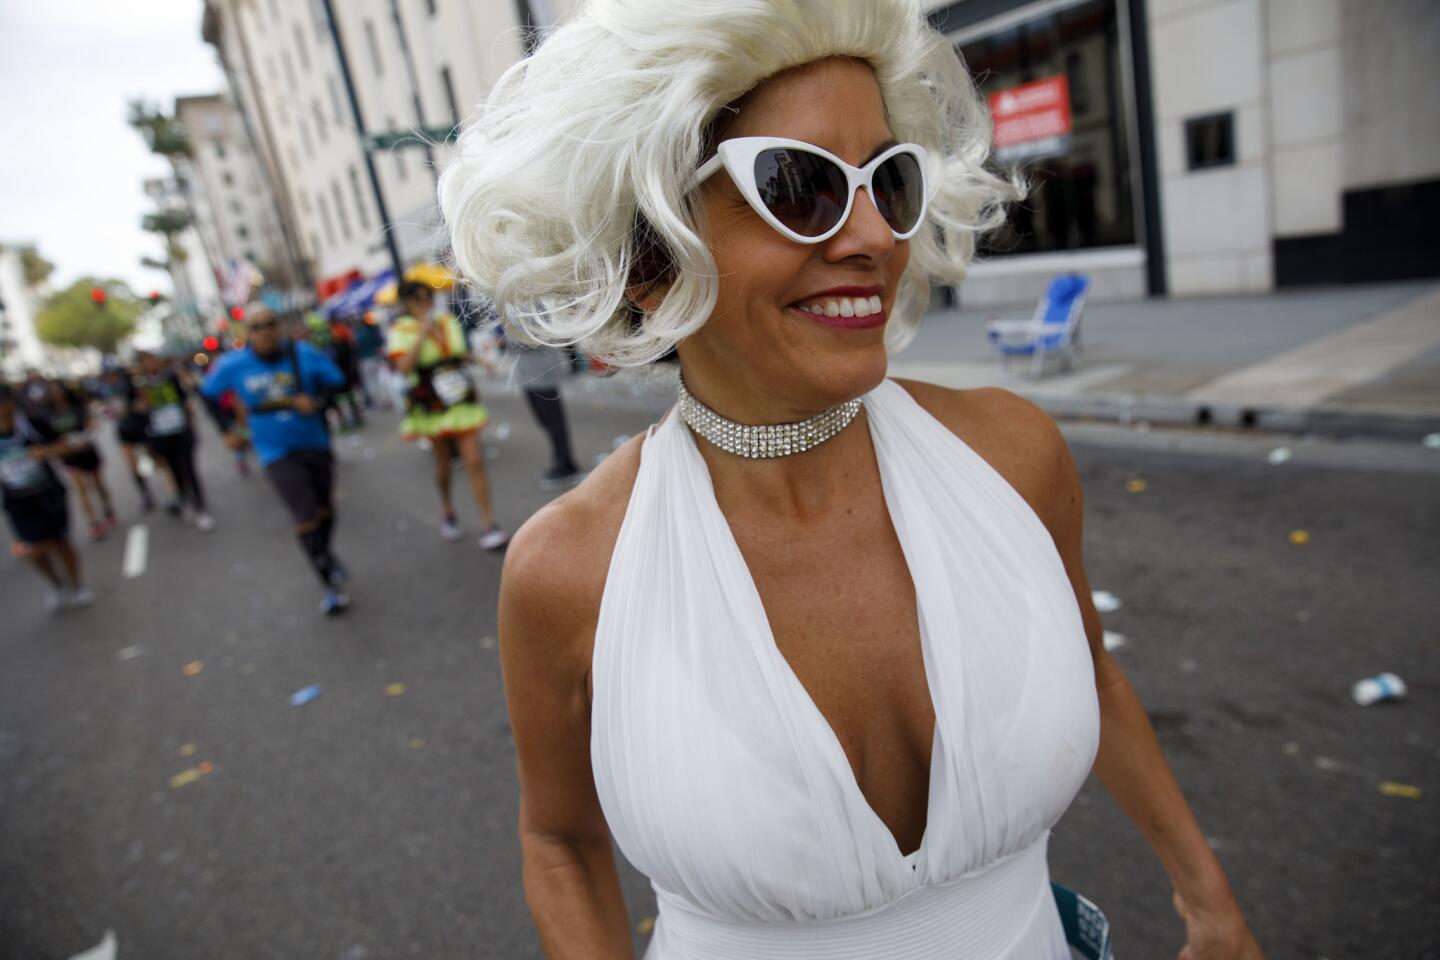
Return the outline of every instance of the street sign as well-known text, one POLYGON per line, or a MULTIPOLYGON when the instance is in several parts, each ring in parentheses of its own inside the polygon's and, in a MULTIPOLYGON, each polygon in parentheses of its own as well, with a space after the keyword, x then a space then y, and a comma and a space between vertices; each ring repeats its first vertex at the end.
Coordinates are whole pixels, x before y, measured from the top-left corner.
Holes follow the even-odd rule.
POLYGON ((988 98, 994 124, 993 142, 995 159, 1003 164, 1065 154, 1070 149, 1072 122, 1067 75, 1059 74, 990 93, 988 98))
POLYGON ((420 130, 408 130, 390 131, 371 135, 366 138, 366 148, 370 151, 387 151, 399 147, 405 148, 422 147, 428 144, 453 142, 458 135, 458 127, 431 127, 420 130))

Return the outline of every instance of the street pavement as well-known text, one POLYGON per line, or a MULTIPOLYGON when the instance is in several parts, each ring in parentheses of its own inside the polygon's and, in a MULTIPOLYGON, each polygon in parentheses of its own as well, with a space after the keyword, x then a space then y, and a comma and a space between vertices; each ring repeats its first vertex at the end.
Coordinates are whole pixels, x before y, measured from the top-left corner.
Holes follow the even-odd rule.
POLYGON ((1008 370, 998 363, 984 333, 988 319, 1031 317, 1035 303, 1007 307, 938 309, 927 317, 914 342, 895 358, 892 373, 955 387, 1002 386, 1027 396, 1058 417, 1189 425, 1202 421, 1269 431, 1312 431, 1335 435, 1376 435, 1415 440, 1440 428, 1440 286, 1413 282, 1282 290, 1261 294, 1086 303, 1080 324, 1082 351, 1075 369, 1062 372, 1053 361, 1043 376, 1031 376, 1028 358, 1018 358, 1008 370))
MULTIPOLYGON (((220 528, 206 537, 160 514, 142 519, 150 538, 143 575, 121 576, 126 528, 82 551, 99 598, 90 610, 45 616, 35 578, 15 560, 0 564, 0 960, 66 960, 114 929, 125 960, 359 960, 541 957, 519 885, 516 785, 494 635, 500 557, 439 539, 429 457, 399 441, 392 420, 380 419, 338 444, 341 511, 336 547, 355 575, 354 607, 344 619, 326 620, 282 508, 261 477, 238 478, 213 434, 204 439, 202 465, 220 528), (288 697, 310 683, 322 686, 320 698, 296 708, 288 697), (208 774, 173 782, 205 762, 208 774)), ((1172 762, 1270 958, 1440 958, 1440 656, 1440 553, 1440 453, 1412 444, 1295 438, 1289 463, 1267 464, 1275 440, 1232 433, 1146 430, 1080 424, 1067 428, 1087 489, 1086 561, 1093 585, 1123 600, 1105 622, 1127 639, 1115 652, 1143 696, 1172 762), (1352 682, 1388 669, 1411 685, 1406 701, 1361 709, 1348 698, 1352 682), (1383 794, 1382 781, 1419 788, 1418 799, 1383 794)), ((1183 941, 1163 874, 1137 834, 1093 781, 1056 828, 1051 845, 1054 877, 1100 904, 1111 917, 1118 955, 1129 960, 1175 957, 1183 941)), ((501 520, 515 526, 545 501, 533 478, 546 465, 543 439, 513 388, 492 385, 491 465, 501 520)), ((581 379, 566 385, 578 452, 589 463, 653 420, 666 398, 658 383, 581 379)), ((641 931, 655 906, 643 877, 622 868, 631 921, 641 931)), ((134 498, 113 456, 109 476, 128 526, 136 521, 134 498)), ((477 534, 473 508, 460 496, 462 517, 477 534)))

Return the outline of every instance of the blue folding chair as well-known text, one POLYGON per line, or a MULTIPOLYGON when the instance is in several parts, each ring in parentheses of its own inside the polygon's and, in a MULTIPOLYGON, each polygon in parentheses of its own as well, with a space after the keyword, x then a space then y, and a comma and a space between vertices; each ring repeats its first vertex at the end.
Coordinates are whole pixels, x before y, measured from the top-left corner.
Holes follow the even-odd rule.
POLYGON ((1038 377, 1043 373, 1047 357, 1057 356, 1063 370, 1070 370, 1080 350, 1080 320, 1089 283, 1088 277, 1078 274, 1062 274, 1052 279, 1033 316, 1022 320, 995 320, 986 324, 987 335, 1006 369, 1015 356, 1031 357, 1030 374, 1038 377))

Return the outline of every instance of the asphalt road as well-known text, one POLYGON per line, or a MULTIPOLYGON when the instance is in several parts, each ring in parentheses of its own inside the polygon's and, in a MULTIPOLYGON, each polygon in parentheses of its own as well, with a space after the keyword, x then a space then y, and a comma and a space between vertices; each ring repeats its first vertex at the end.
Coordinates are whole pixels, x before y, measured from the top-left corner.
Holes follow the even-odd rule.
MULTIPOLYGON (((282 509, 261 478, 239 479, 211 436, 202 459, 220 529, 205 537, 164 516, 149 516, 148 566, 139 578, 121 577, 125 530, 82 550, 100 600, 89 610, 51 618, 42 612, 37 580, 15 560, 0 563, 0 959, 66 960, 114 929, 126 960, 358 960, 540 957, 520 888, 513 763, 494 640, 499 557, 439 539, 428 457, 400 443, 389 420, 339 444, 342 509, 337 545, 358 584, 349 616, 326 621, 282 509), (294 708, 289 694, 311 683, 323 686, 319 700, 294 708), (205 761, 210 773, 179 787, 171 779, 205 761)), ((1079 428, 1071 436, 1088 492, 1087 562, 1093 585, 1123 599, 1106 624, 1128 638, 1118 653, 1149 707, 1168 753, 1271 958, 1440 958, 1440 599, 1440 452, 1305 443, 1285 466, 1266 465, 1268 444, 1079 428), (1412 687, 1406 702, 1361 710, 1347 695, 1355 679, 1387 669, 1412 687), (1382 780, 1419 787, 1419 800, 1383 795, 1382 780), (1311 536, 1303 547, 1288 539, 1299 528, 1311 536)), ((1182 942, 1163 873, 1134 830, 1092 781, 1057 828, 1051 845, 1053 874, 1106 909, 1123 960, 1176 957, 1182 942)), ((493 409, 510 434, 489 444, 502 519, 516 525, 545 500, 532 481, 545 461, 542 437, 516 397, 494 396, 493 409)), ((570 405, 579 450, 587 462, 651 420, 652 396, 576 386, 570 405)), ((646 881, 626 867, 626 896, 636 926, 654 913, 646 881)), ((125 518, 135 520, 135 502, 115 459, 110 476, 125 518)))

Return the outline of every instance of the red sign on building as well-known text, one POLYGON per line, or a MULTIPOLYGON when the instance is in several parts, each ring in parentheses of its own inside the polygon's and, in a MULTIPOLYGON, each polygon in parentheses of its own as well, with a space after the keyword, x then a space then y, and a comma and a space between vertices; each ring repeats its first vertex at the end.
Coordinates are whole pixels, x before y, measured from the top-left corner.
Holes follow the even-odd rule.
POLYGON ((993 145, 995 158, 1003 164, 1063 154, 1069 150, 1072 123, 1067 75, 1060 74, 989 93, 989 103, 994 126, 993 145))

